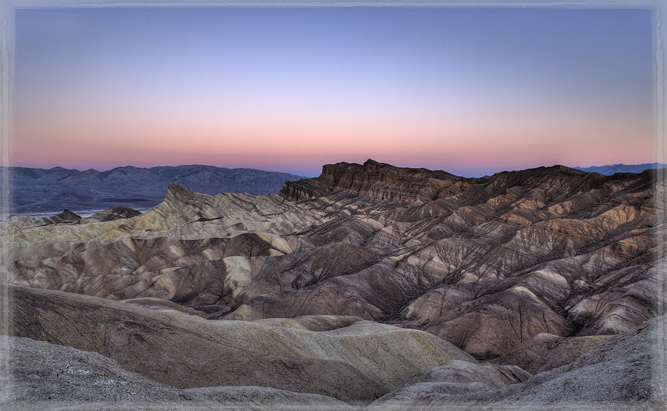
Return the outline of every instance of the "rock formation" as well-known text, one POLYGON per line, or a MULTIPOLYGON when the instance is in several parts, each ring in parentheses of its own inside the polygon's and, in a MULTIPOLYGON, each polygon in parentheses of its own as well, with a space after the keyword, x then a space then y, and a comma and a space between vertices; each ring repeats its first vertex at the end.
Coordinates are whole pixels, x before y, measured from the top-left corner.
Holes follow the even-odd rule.
MULTIPOLYGON (((364 165, 343 163, 324 166, 321 177, 286 183, 279 194, 257 196, 227 193, 213 196, 195 193, 175 183, 170 185, 164 201, 144 214, 106 221, 102 219, 6 229, 2 241, 9 257, 2 261, 6 283, 126 301, 123 307, 147 308, 197 319, 195 324, 222 324, 242 336, 255 329, 280 329, 284 344, 322 339, 329 332, 341 341, 358 338, 367 341, 401 334, 395 351, 381 345, 391 358, 414 344, 395 328, 424 331, 415 339, 448 342, 471 356, 447 371, 430 371, 408 384, 424 384, 430 377, 447 384, 452 394, 497 389, 500 384, 518 383, 529 373, 550 373, 607 344, 614 335, 636 329, 649 319, 664 314, 664 282, 659 267, 664 266, 665 208, 655 197, 666 189, 656 170, 608 176, 557 166, 502 173, 480 178, 461 178, 442 171, 399 168, 369 160, 364 165)), ((318 361, 333 361, 332 372, 351 376, 350 381, 365 381, 366 392, 354 392, 342 386, 299 390, 344 399, 369 399, 405 384, 409 377, 430 365, 422 363, 382 376, 377 363, 342 354, 319 347, 317 357, 297 356, 301 375, 317 375, 318 361)), ((14 321, 16 335, 56 342, 22 324, 14 321)), ((283 372, 281 366, 262 357, 248 357, 262 365, 265 376, 283 372)), ((157 378, 163 371, 142 374, 183 388, 183 380, 157 378)), ((155 325, 137 346, 146 348, 150 337, 164 327, 155 325)), ((197 342, 209 356, 221 348, 197 342)), ((105 345, 98 343, 92 350, 110 356, 105 345)), ((24 321, 35 317, 25 305, 24 321)), ((178 373, 189 376, 187 366, 178 366, 178 373)), ((113 357, 125 368, 132 362, 113 357)), ((285 355, 262 350, 261 356, 285 355)), ((313 379, 313 386, 329 382, 313 379)), ((31 322, 38 330, 47 326, 31 322)))

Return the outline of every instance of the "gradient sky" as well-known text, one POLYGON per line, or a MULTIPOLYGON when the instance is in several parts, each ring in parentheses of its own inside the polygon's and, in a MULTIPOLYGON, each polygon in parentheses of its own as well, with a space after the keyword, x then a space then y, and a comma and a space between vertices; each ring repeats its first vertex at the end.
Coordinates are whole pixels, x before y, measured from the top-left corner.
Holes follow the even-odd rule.
POLYGON ((317 176, 325 163, 362 162, 369 158, 397 165, 446 170, 455 174, 475 176, 501 171, 557 164, 585 166, 619 163, 633 164, 653 161, 653 71, 652 26, 650 10, 427 8, 242 8, 190 9, 40 9, 16 11, 16 52, 14 86, 14 132, 12 164, 17 166, 109 169, 118 166, 206 164, 224 167, 247 167, 317 176))

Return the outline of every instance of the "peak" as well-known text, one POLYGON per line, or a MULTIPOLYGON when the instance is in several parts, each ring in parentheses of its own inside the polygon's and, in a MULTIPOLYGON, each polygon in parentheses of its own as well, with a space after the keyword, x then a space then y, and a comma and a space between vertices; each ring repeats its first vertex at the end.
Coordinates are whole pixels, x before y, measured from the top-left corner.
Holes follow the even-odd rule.
POLYGON ((561 165, 558 165, 560 164, 549 167, 545 167, 544 169, 550 172, 555 172, 570 175, 577 176, 586 174, 586 172, 573 168, 567 166, 561 165))
POLYGON ((80 216, 67 209, 59 214, 50 217, 46 217, 43 219, 46 224, 75 223, 77 223, 81 220, 80 216))
POLYGON ((169 185, 167 191, 165 198, 166 202, 174 203, 178 203, 185 202, 195 194, 184 186, 178 183, 172 181, 169 185))
POLYGON ((101 221, 109 221, 119 219, 129 218, 141 215, 141 212, 125 206, 118 205, 94 214, 89 218, 101 221))
POLYGON ((391 201, 413 201, 424 198, 433 198, 439 190, 461 178, 442 171, 434 171, 421 168, 410 168, 398 167, 368 159, 363 165, 343 162, 325 165, 320 176, 313 179, 306 179, 295 182, 287 182, 280 192, 288 198, 299 200, 334 192, 344 192, 350 195, 366 196, 391 201))
POLYGON ((176 182, 172 181, 169 185, 168 188, 168 192, 172 191, 175 192, 190 192, 190 190, 186 187, 176 182))
POLYGON ((424 168, 401 167, 379 162, 372 159, 368 159, 362 165, 354 163, 350 163, 342 162, 331 165, 325 165, 321 177, 328 172, 335 170, 349 169, 364 173, 389 173, 394 175, 413 176, 407 178, 413 178, 416 176, 423 178, 448 179, 458 179, 459 177, 453 174, 440 170, 432 170, 424 168))
POLYGON ((183 211, 184 208, 191 207, 198 209, 209 207, 213 197, 209 195, 197 193, 190 190, 184 186, 173 181, 169 186, 165 198, 164 203, 183 211))
POLYGON ((56 216, 57 217, 64 219, 78 219, 82 218, 68 209, 64 209, 64 211, 56 216))

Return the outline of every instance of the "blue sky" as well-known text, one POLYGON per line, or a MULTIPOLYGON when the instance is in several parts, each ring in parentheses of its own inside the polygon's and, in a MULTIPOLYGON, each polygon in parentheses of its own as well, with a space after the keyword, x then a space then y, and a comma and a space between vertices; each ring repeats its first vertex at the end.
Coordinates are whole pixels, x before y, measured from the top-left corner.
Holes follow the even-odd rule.
POLYGON ((105 169, 124 165, 147 166, 201 163, 227 167, 249 167, 317 176, 322 164, 341 161, 359 162, 369 158, 398 165, 443 169, 460 175, 481 175, 497 171, 556 164, 578 166, 653 161, 653 53, 651 16, 648 10, 595 9, 383 8, 278 8, 152 9, 41 9, 17 11, 14 92, 15 130, 13 164, 25 166, 105 169))

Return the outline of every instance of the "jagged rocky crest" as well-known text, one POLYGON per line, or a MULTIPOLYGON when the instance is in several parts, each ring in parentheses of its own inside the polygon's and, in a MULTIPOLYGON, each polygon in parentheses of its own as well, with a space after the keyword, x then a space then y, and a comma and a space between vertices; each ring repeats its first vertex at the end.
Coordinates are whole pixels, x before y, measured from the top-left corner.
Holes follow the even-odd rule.
POLYGON ((462 179, 443 171, 432 171, 423 169, 400 168, 370 160, 367 160, 363 165, 344 163, 324 166, 320 177, 312 179, 306 179, 295 182, 286 182, 280 194, 292 200, 297 201, 331 194, 341 190, 361 196, 366 196, 389 201, 406 201, 427 200, 436 198, 440 190, 462 179))
MULTIPOLYGON (((223 194, 213 196, 194 193, 173 182, 163 202, 146 213, 116 220, 15 229, 2 238, 14 257, 4 267, 8 282, 17 286, 58 290, 123 301, 130 304, 197 315, 212 320, 246 320, 272 327, 308 329, 313 333, 345 330, 362 321, 415 330, 443 341, 481 361, 493 360, 493 367, 517 366, 536 374, 563 366, 620 333, 630 331, 663 312, 665 297, 659 258, 663 258, 665 206, 654 199, 656 191, 664 192, 664 181, 652 170, 608 176, 557 166, 501 173, 481 178, 463 178, 441 171, 401 168, 369 160, 362 165, 343 163, 324 166, 321 177, 286 183, 278 195, 223 194)), ((339 371, 379 385, 356 396, 366 401, 403 383, 410 376, 401 371, 392 383, 379 379, 366 364, 354 372, 355 361, 348 361, 339 371)), ((43 324, 16 324, 16 335, 37 337, 43 324)), ((350 399, 333 388, 329 392, 303 385, 303 391, 350 399)), ((366 351, 347 355, 370 363, 380 360, 366 351)), ((134 369, 145 376, 155 371, 134 369)), ((103 343, 94 351, 108 352, 103 343)), ((462 370, 473 366, 452 364, 462 370)))

